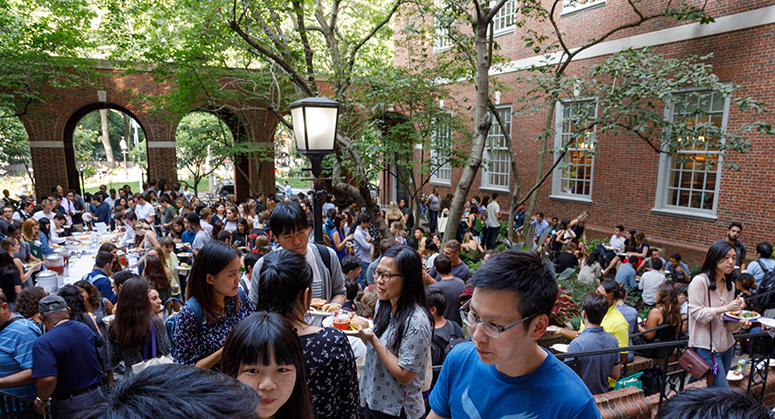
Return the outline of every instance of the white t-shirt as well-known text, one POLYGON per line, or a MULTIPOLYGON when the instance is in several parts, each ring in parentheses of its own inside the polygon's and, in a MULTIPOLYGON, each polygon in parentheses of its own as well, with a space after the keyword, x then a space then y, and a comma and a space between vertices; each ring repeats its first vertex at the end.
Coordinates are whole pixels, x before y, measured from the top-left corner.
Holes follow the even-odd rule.
POLYGON ((155 215, 155 211, 153 205, 147 202, 143 205, 137 204, 135 208, 135 212, 137 216, 138 220, 144 220, 150 223, 150 217, 155 215))
POLYGON ((500 208, 498 202, 492 200, 487 206, 486 210, 487 214, 486 221, 486 226, 490 228, 500 227, 498 216, 500 212, 500 208))
POLYGON ((610 246, 616 249, 624 249, 626 239, 623 237, 617 237, 616 235, 612 235, 610 240, 609 243, 610 246))
POLYGON ((645 272, 642 276, 638 287, 643 290, 642 297, 644 303, 648 305, 655 305, 656 303, 657 295, 659 287, 667 281, 664 275, 658 271, 653 270, 645 272))
POLYGON ((43 218, 45 217, 49 219, 49 220, 53 220, 56 215, 53 211, 48 214, 45 214, 44 211, 39 211, 34 214, 33 214, 32 218, 37 221, 39 221, 43 218))

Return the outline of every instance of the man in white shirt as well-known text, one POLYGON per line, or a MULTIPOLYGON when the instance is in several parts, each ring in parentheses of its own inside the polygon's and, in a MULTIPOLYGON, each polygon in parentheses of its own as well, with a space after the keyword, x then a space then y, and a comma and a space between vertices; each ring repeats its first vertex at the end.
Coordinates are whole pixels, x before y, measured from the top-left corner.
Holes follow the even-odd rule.
POLYGON ((112 212, 115 206, 115 202, 117 201, 116 193, 116 189, 110 189, 108 197, 104 199, 104 203, 105 201, 109 206, 112 212))
POLYGON ((20 224, 27 219, 31 218, 34 205, 31 201, 21 201, 21 210, 14 212, 13 216, 13 220, 19 222, 20 224))
POLYGON ((128 241, 132 241, 134 243, 136 235, 132 226, 137 220, 137 215, 133 212, 127 212, 124 216, 124 223, 126 226, 124 234, 119 241, 119 247, 124 247, 128 241))
POLYGON ((72 217, 76 212, 74 201, 74 191, 68 191, 65 197, 62 198, 60 206, 64 209, 64 214, 66 218, 67 225, 72 225, 73 221, 72 217))
POLYGON ((42 210, 34 213, 32 218, 38 221, 44 217, 48 218, 49 220, 53 220, 56 214, 52 211, 53 204, 50 200, 46 198, 41 201, 41 206, 42 210))
POLYGON ((66 237, 61 235, 61 233, 64 233, 63 228, 65 224, 66 220, 65 216, 61 214, 56 214, 54 218, 50 224, 50 232, 51 242, 57 244, 61 244, 69 240, 74 241, 76 240, 72 237, 66 237))
POLYGON ((200 226, 206 233, 211 235, 213 227, 210 223, 212 219, 212 211, 208 208, 204 208, 199 212, 200 220, 200 226))
POLYGON ((493 193, 491 202, 486 206, 486 220, 487 234, 486 245, 487 249, 495 249, 500 228, 500 223, 499 219, 500 211, 500 207, 498 202, 499 198, 498 193, 493 193))
POLYGON ((136 203, 135 211, 139 220, 143 220, 147 221, 151 225, 153 225, 155 217, 155 210, 152 204, 146 201, 143 193, 137 193, 133 196, 136 203))
POLYGON ((659 287, 667 281, 664 274, 660 272, 662 266, 662 262, 661 258, 652 259, 652 270, 645 272, 641 277, 638 288, 642 290, 642 298, 644 303, 649 306, 654 306, 656 303, 657 295, 659 287))
POLYGON ((614 233, 611 237, 609 243, 609 250, 602 244, 598 244, 597 248, 601 255, 599 261, 601 266, 605 267, 607 263, 614 259, 619 251, 623 251, 625 247, 625 239, 623 235, 624 231, 624 225, 615 225, 614 233))

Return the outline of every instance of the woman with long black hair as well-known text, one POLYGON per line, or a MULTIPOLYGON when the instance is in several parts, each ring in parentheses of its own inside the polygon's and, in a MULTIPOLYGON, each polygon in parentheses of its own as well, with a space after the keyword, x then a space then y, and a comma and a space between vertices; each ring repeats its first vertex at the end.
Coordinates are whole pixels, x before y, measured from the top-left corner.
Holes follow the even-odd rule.
POLYGON ((258 418, 281 418, 310 419, 314 418, 309 390, 306 383, 304 361, 300 342, 290 321, 279 314, 262 311, 245 318, 229 335, 224 346, 222 372, 256 389, 262 400, 257 409, 258 418))
POLYGON ((421 389, 425 378, 433 327, 433 319, 427 310, 426 297, 422 279, 422 260, 417 252, 407 246, 397 246, 386 250, 374 272, 374 276, 378 299, 373 331, 359 328, 358 335, 368 347, 361 380, 360 392, 366 403, 366 418, 421 418, 425 411, 421 389))
POLYGON ((708 250, 699 275, 693 278, 688 288, 689 304, 689 346, 717 372, 710 387, 729 388, 726 377, 730 369, 734 351, 735 339, 732 334, 749 325, 748 320, 733 321, 725 320, 723 316, 725 312, 742 310, 745 304, 742 298, 735 298, 733 273, 737 255, 734 247, 726 241, 716 241, 708 250))

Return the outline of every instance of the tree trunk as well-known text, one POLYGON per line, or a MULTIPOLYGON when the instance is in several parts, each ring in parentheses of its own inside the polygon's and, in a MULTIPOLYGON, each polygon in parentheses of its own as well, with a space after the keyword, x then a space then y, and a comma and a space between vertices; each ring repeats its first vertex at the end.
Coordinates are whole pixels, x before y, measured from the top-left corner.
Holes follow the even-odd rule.
POLYGON ((476 103, 474 121, 474 129, 470 154, 455 190, 450 208, 449 221, 444 232, 445 241, 455 238, 463 211, 463 207, 475 177, 482 163, 482 157, 488 133, 492 122, 489 113, 488 105, 489 101, 489 74, 490 62, 487 39, 487 26, 480 21, 484 18, 479 17, 479 22, 474 29, 475 36, 476 70, 476 103))
MULTIPOLYGON (((553 119, 556 107, 556 97, 551 102, 545 123, 544 132, 542 136, 540 157, 538 160, 536 179, 536 184, 541 185, 544 174, 544 161, 548 144, 549 141, 553 119)), ((537 200, 540 188, 536 188, 533 192, 526 210, 526 217, 533 214, 537 200)))
POLYGON ((108 126, 107 109, 100 109, 101 125, 101 132, 102 130, 101 140, 105 150, 107 161, 112 163, 114 160, 113 152, 109 137, 108 126))

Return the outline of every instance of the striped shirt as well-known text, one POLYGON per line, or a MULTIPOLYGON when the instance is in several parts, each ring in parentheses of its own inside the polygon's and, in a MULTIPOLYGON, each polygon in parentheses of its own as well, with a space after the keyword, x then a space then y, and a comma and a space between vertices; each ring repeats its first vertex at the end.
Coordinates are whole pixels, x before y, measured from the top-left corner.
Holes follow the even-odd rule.
MULTIPOLYGON (((34 341, 42 334, 40 328, 33 322, 27 319, 21 319, 15 321, 6 327, 0 334, 0 377, 4 377, 12 375, 27 369, 31 369, 33 362, 32 350, 34 341)), ((4 388, 3 391, 29 400, 34 400, 37 395, 37 388, 35 382, 24 386, 4 388)))

